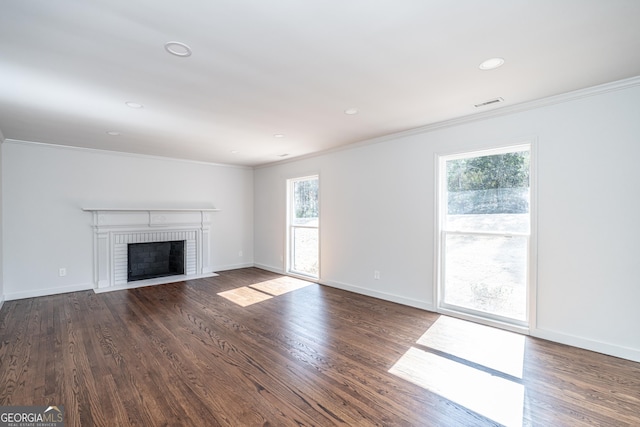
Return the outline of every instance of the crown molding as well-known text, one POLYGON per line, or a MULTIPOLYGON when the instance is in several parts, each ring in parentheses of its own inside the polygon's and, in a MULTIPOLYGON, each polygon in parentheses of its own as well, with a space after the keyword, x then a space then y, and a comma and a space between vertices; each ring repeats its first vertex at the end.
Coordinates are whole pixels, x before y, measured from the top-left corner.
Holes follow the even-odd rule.
POLYGON ((220 167, 243 169, 252 171, 253 167, 249 166, 227 164, 185 159, 163 156, 124 152, 111 150, 64 145, 38 142, 12 139, 5 139, 4 144, 29 145, 39 146, 56 149, 77 151, 107 154, 117 156, 139 158, 158 160, 183 162, 186 163, 220 167))
POLYGON ((453 119, 433 123, 407 130, 364 140, 333 148, 264 164, 252 166, 237 165, 202 161, 162 156, 123 152, 111 150, 91 148, 11 139, 5 139, 0 129, 0 143, 6 143, 44 146, 53 148, 101 153, 129 157, 162 160, 167 160, 212 166, 254 170, 300 161, 346 150, 350 150, 399 138, 427 133, 438 130, 492 118, 504 116, 553 105, 577 100, 589 97, 640 86, 640 75, 620 80, 527 102, 502 107, 453 119))
POLYGON ((406 131, 407 135, 411 135, 459 125, 490 118, 504 116, 553 105, 578 100, 584 98, 640 86, 640 76, 636 76, 631 78, 573 91, 561 94, 499 108, 492 110, 432 124, 406 131))
POLYGON ((334 148, 292 158, 255 166, 254 169, 265 168, 330 154, 336 152, 353 149, 384 142, 398 138, 416 135, 496 117, 500 117, 553 105, 577 100, 589 97, 640 86, 640 76, 633 77, 548 97, 498 108, 492 110, 434 123, 411 129, 365 140, 334 148))

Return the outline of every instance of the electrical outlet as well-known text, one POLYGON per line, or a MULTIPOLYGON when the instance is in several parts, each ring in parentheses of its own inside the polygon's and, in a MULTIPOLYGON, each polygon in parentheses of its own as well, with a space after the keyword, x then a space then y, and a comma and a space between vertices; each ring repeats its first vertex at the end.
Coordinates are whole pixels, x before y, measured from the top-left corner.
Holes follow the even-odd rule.
POLYGON ((67 272, 66 273, 66 268, 59 268, 59 277, 61 277, 66 276, 67 272))
POLYGON ((380 278, 380 272, 378 270, 374 270, 374 278, 375 280, 379 280, 380 278))
POLYGON ((238 253, 239 258, 240 257, 243 257, 243 252, 241 249, 238 253))

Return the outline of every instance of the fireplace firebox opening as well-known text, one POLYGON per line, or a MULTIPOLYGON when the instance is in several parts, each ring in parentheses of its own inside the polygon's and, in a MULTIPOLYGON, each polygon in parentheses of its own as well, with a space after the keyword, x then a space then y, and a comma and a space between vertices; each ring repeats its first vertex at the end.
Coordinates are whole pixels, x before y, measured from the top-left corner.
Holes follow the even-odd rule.
POLYGON ((128 268, 127 281, 129 282, 154 278, 185 274, 185 240, 179 241, 154 242, 140 243, 132 243, 128 244, 128 268))

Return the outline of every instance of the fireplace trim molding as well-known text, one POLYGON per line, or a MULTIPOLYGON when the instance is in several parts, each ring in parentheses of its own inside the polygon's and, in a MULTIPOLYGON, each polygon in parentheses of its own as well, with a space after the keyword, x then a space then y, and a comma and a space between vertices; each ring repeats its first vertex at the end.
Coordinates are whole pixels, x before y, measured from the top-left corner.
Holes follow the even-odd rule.
POLYGON ((95 293, 187 280, 217 275, 212 271, 210 234, 211 226, 211 214, 220 210, 213 208, 180 209, 172 208, 167 209, 119 208, 83 208, 83 211, 91 212, 93 217, 92 225, 93 231, 93 285, 95 293), (184 275, 180 275, 128 282, 126 276, 127 244, 168 240, 185 240, 186 263, 184 275))

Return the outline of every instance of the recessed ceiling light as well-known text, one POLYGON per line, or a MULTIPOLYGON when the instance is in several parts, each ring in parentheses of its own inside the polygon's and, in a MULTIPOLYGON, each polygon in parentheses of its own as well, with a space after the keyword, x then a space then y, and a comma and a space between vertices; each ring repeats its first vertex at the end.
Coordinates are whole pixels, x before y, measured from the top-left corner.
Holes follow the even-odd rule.
POLYGON ((183 57, 189 57, 192 53, 191 48, 187 45, 183 43, 175 41, 172 41, 165 43, 164 47, 167 52, 176 56, 183 57))
POLYGON ((231 150, 230 153, 232 154, 236 154, 240 151, 236 150, 231 150))
POLYGON ((121 134, 120 132, 116 131, 107 131, 106 133, 111 136, 120 136, 121 134))
POLYGON ((484 61, 478 66, 482 70, 490 70, 495 69, 503 65, 505 61, 504 59, 499 57, 494 57, 496 58, 491 58, 484 61))
POLYGON ((142 109, 143 107, 143 105, 135 102, 127 101, 129 102, 125 102, 126 105, 131 108, 136 109, 142 109))
POLYGON ((273 136, 276 138, 282 138, 286 135, 282 134, 274 134, 273 136))
POLYGON ((351 108, 347 108, 349 109, 344 110, 344 113, 348 115, 353 115, 358 114, 359 110, 357 108, 353 107, 351 108))

